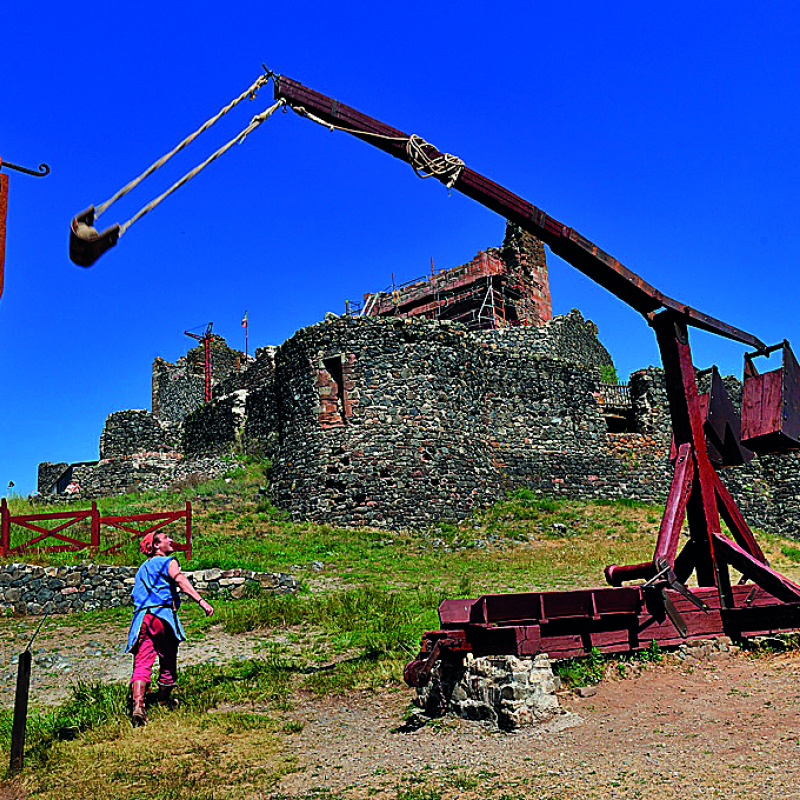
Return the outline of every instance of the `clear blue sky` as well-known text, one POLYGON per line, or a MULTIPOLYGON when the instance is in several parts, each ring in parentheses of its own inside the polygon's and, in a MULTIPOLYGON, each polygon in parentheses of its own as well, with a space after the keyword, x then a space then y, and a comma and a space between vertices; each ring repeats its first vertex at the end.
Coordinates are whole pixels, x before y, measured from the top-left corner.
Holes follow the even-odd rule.
MULTIPOLYGON (((182 332, 212 323, 231 345, 243 348, 242 314, 249 311, 251 347, 281 343, 297 330, 363 294, 425 273, 465 262, 478 250, 501 243, 504 220, 434 181, 419 181, 406 165, 348 136, 327 131, 291 114, 276 116, 135 226, 91 270, 73 266, 67 254, 69 220, 86 206, 102 202, 250 84, 266 65, 402 130, 419 134, 584 234, 660 290, 772 343, 788 337, 800 354, 798 320, 800 57, 800 11, 792 4, 751 2, 419 4, 143 2, 82 7, 50 1, 42 4, 6 4, 0 41, 0 158, 30 167, 46 160, 52 175, 38 179, 10 172, 5 294, 0 302, 0 491, 12 480, 20 494, 35 489, 37 462, 95 459, 106 415, 124 408, 150 408, 150 365, 157 355, 174 362, 192 343, 182 332)), ((555 314, 577 307, 597 324, 622 376, 659 360, 653 334, 639 316, 551 254, 550 279, 555 314)), ((102 224, 124 221, 271 103, 268 89, 102 217, 102 224)), ((696 331, 692 339, 696 365, 741 375, 742 346, 696 331)))

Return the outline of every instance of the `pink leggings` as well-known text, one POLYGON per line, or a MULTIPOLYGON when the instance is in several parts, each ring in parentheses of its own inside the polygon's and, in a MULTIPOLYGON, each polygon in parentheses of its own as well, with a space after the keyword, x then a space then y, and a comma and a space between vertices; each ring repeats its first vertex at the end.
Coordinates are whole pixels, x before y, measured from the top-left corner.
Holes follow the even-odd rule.
POLYGON ((177 675, 177 652, 179 642, 170 625, 148 612, 144 617, 140 630, 137 641, 133 648, 134 660, 131 682, 138 681, 150 681, 152 670, 156 657, 158 655, 160 672, 158 682, 162 686, 170 686, 175 684, 177 675))

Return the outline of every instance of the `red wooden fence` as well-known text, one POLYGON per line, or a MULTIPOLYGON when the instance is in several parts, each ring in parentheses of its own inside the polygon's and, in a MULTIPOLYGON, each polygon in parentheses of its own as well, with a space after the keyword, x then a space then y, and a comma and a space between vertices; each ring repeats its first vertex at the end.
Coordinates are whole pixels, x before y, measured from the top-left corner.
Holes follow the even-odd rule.
POLYGON ((102 517, 99 512, 96 503, 92 502, 91 509, 35 514, 11 515, 4 497, 0 503, 0 557, 5 558, 11 555, 17 555, 34 548, 44 552, 79 551, 87 548, 96 554, 116 551, 127 541, 141 538, 148 533, 157 531, 174 522, 185 518, 185 542, 174 542, 175 550, 185 552, 187 561, 191 558, 192 546, 192 504, 187 500, 185 510, 142 514, 102 517), (122 540, 101 551, 101 526, 106 526, 123 532, 122 540), (87 518, 90 523, 90 537, 88 541, 67 535, 62 532, 87 518), (11 548, 11 525, 15 525, 38 534, 11 548), (63 544, 36 547, 39 543, 49 538, 60 540, 63 544), (64 520, 50 529, 36 523, 64 520), (141 523, 152 523, 145 527, 135 527, 141 523))

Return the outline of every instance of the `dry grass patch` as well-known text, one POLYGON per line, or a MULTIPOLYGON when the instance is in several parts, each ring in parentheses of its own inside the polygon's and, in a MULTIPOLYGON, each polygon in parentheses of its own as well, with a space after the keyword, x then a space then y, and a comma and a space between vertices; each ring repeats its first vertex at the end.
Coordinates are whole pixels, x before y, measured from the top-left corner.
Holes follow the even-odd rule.
POLYGON ((237 712, 195 715, 181 713, 152 715, 146 728, 133 729, 127 722, 86 733, 77 740, 54 743, 46 770, 22 774, 20 784, 27 790, 29 798, 58 798, 68 800, 161 800, 190 797, 194 800, 240 800, 256 797, 276 784, 280 777, 296 769, 296 760, 285 753, 282 744, 284 737, 279 723, 262 713, 237 712))

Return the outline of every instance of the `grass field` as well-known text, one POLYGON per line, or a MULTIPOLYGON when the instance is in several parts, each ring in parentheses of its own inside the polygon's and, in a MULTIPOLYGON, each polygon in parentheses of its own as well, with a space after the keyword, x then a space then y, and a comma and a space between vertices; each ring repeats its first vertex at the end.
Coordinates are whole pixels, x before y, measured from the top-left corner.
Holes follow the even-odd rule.
MULTIPOLYGON (((128 496, 99 502, 102 513, 134 513, 178 508, 189 498, 194 506, 194 557, 187 568, 242 566, 254 570, 291 572, 302 580, 302 590, 293 596, 253 595, 237 602, 222 600, 210 622, 192 605, 184 614, 190 637, 202 637, 213 624, 240 635, 256 629, 270 633, 263 658, 220 666, 195 666, 182 670, 181 685, 187 702, 174 714, 154 712, 144 733, 129 726, 124 685, 78 684, 69 703, 56 708, 32 710, 29 720, 25 771, 0 787, 22 789, 31 797, 86 798, 241 798, 265 796, 281 775, 297 768, 281 743, 303 730, 289 713, 296 698, 402 686, 402 666, 415 654, 422 632, 438 625, 436 609, 441 599, 495 592, 600 586, 605 564, 639 562, 651 557, 663 508, 628 502, 580 502, 538 497, 524 489, 460 524, 442 523, 422 532, 392 532, 290 522, 257 491, 266 481, 263 465, 252 460, 233 464, 229 476, 173 494, 128 496), (224 703, 225 711, 207 713, 224 703)), ((794 580, 800 578, 800 552, 794 542, 758 534, 771 563, 794 580)), ((118 609, 86 614, 79 623, 89 629, 128 617, 129 610, 118 609)), ((3 752, 9 751, 11 714, 3 711, 0 715, 0 740, 3 752)), ((29 560, 41 563, 72 563, 76 554, 34 555, 29 560)), ((134 545, 114 556, 115 563, 140 563, 134 545)), ((42 511, 22 500, 11 500, 12 514, 42 511)), ((588 660, 582 679, 596 679, 599 665, 588 660)), ((426 800, 399 787, 397 800, 426 800)))

